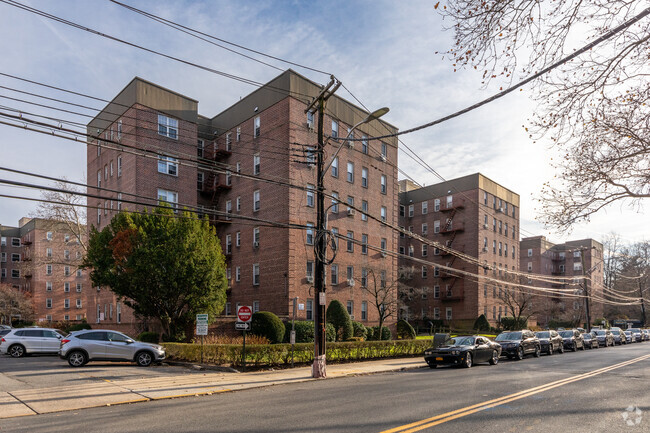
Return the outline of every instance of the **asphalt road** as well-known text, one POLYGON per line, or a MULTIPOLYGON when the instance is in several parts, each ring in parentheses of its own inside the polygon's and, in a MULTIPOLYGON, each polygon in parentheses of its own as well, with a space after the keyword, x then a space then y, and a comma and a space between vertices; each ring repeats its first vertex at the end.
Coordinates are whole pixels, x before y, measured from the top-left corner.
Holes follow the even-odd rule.
POLYGON ((495 432, 650 432, 650 342, 625 346, 514 361, 502 360, 497 366, 477 365, 470 369, 448 367, 342 378, 213 395, 99 408, 9 419, 0 422, 0 432, 141 432, 146 431, 169 432, 383 432, 401 433, 418 431, 495 432))

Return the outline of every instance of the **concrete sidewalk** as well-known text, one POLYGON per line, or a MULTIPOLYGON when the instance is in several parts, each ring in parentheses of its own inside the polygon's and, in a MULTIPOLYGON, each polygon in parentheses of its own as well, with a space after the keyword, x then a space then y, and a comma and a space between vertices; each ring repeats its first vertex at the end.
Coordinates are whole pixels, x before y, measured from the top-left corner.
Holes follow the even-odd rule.
MULTIPOLYGON (((300 368, 244 373, 207 371, 200 375, 172 375, 154 378, 113 380, 101 379, 92 384, 18 390, 7 392, 0 392, 0 419, 104 406, 150 401, 154 400, 213 394, 283 384, 312 381, 310 366, 300 368)), ((327 378, 332 378, 421 368, 427 366, 421 357, 415 358, 391 359, 341 364, 331 364, 327 366, 327 378)))

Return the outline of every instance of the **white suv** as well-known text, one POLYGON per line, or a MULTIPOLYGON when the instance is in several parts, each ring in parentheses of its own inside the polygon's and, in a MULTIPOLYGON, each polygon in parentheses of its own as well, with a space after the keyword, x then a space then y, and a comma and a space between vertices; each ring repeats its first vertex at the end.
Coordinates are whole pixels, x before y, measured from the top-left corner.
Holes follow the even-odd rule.
POLYGON ((62 359, 66 359, 71 367, 80 367, 91 361, 134 361, 140 366, 148 366, 155 362, 161 362, 165 357, 165 349, 159 345, 135 341, 126 335, 116 331, 106 330, 93 330, 75 331, 61 340, 59 355, 62 359))
POLYGON ((50 328, 21 328, 12 330, 0 339, 0 352, 4 354, 8 354, 16 358, 24 356, 25 354, 40 353, 46 353, 55 354, 59 351, 60 345, 60 341, 63 337, 63 333, 58 330, 50 328))

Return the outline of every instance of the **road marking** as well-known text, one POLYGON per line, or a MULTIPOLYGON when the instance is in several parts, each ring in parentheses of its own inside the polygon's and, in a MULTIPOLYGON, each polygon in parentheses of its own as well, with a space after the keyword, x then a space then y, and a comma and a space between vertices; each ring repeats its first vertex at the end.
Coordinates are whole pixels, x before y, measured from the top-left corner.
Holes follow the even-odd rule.
POLYGON ((517 400, 524 398, 552 389, 571 383, 601 374, 639 362, 650 358, 650 354, 623 362, 568 378, 556 381, 491 400, 466 407, 408 424, 391 429, 382 431, 381 433, 411 433, 426 429, 446 422, 517 400))

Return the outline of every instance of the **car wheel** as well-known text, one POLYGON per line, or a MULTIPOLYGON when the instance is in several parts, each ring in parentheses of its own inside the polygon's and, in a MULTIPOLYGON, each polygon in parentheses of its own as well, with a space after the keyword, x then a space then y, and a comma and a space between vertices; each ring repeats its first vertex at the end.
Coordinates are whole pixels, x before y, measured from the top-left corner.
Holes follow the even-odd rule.
POLYGON ((536 346, 534 354, 534 357, 539 358, 541 354, 541 350, 540 346, 536 346))
POLYGON ((151 365, 153 361, 153 357, 151 353, 147 351, 141 351, 143 352, 139 352, 136 356, 136 361, 138 365, 139 366, 143 367, 147 367, 151 365))
POLYGON ((584 342, 583 343, 581 349, 582 351, 586 350, 586 348, 584 342))
POLYGON ((549 355, 549 356, 554 354, 553 344, 549 344, 549 349, 548 347, 547 355, 549 355))
POLYGON ((68 362, 71 367, 80 367, 86 364, 88 360, 86 355, 84 352, 80 351, 74 351, 69 354, 67 358, 68 362))
POLYGON ((575 352, 577 352, 577 344, 578 343, 574 342, 572 347, 572 351, 575 352))
POLYGON ((470 368, 472 365, 472 356, 470 352, 467 352, 465 358, 465 360, 463 366, 467 368, 470 368))
POLYGON ((564 344, 562 343, 559 348, 559 353, 562 354, 564 353, 564 344))
POLYGON ((19 344, 14 344, 16 345, 11 346, 8 351, 11 356, 15 358, 23 357, 25 354, 25 347, 19 344))
POLYGON ((520 346, 517 351, 516 359, 518 360, 522 360, 524 357, 524 351, 522 347, 520 346))
POLYGON ((492 356, 489 361, 490 365, 495 365, 498 363, 499 359, 499 355, 497 351, 493 349, 492 356))

